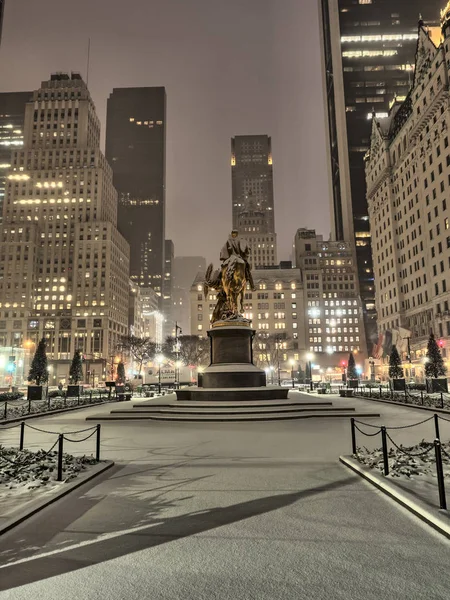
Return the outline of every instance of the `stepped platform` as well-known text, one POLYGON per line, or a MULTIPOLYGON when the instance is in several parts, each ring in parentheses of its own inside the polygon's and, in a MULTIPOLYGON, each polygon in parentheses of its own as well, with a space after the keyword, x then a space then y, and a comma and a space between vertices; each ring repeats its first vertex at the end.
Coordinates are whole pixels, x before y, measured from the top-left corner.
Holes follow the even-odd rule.
POLYGON ((290 389, 276 386, 269 387, 247 387, 243 388, 239 387, 219 388, 200 388, 194 387, 178 390, 176 392, 178 401, 193 401, 197 402, 206 401, 211 402, 234 401, 246 401, 287 400, 290 389))
POLYGON ((356 411, 353 406, 333 406, 332 402, 322 401, 278 401, 222 402, 218 401, 206 402, 179 402, 163 405, 158 405, 142 402, 129 409, 114 409, 108 414, 93 415, 86 418, 90 421, 141 421, 188 422, 232 422, 271 421, 314 418, 348 418, 352 417, 363 418, 379 417, 380 413, 356 411))

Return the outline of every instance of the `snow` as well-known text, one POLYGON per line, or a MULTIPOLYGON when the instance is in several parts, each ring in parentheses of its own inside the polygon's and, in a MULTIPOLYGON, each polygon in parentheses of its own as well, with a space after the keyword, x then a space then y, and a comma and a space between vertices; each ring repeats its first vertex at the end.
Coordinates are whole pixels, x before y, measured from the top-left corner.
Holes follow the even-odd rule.
MULTIPOLYGON (((394 447, 389 448, 388 453, 389 473, 388 477, 396 478, 411 479, 425 476, 436 478, 436 465, 434 444, 423 440, 419 444, 409 447, 401 445, 399 446, 404 452, 394 447)), ((365 447, 361 448, 357 448, 357 453, 352 456, 367 467, 383 472, 384 468, 382 449, 369 450, 365 447)), ((442 459, 445 478, 446 477, 450 478, 450 442, 446 442, 441 444, 442 450, 442 459)))
POLYGON ((81 472, 87 469, 89 465, 97 464, 95 458, 91 456, 76 457, 63 452, 63 482, 57 482, 57 451, 53 450, 49 452, 42 450, 35 451, 27 450, 22 450, 0 446, 0 500, 19 494, 25 494, 33 490, 41 489, 42 491, 52 489, 74 478, 81 472))

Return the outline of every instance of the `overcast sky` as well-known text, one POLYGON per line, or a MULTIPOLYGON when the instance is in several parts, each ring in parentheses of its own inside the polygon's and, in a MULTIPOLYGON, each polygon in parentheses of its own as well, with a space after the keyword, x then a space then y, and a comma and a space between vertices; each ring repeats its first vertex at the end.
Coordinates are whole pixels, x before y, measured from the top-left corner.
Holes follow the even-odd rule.
POLYGON ((105 132, 106 98, 114 86, 165 86, 167 91, 167 180, 166 237, 174 240, 176 255, 202 255, 217 262, 219 249, 231 227, 230 137, 240 134, 268 134, 272 136, 275 191, 275 216, 280 260, 289 259, 294 234, 298 227, 311 227, 328 236, 330 225, 325 169, 325 138, 321 84, 317 0, 7 0, 0 58, 0 91, 17 91, 35 89, 54 71, 80 71, 85 76, 88 38, 91 37, 91 64, 89 85, 105 132))

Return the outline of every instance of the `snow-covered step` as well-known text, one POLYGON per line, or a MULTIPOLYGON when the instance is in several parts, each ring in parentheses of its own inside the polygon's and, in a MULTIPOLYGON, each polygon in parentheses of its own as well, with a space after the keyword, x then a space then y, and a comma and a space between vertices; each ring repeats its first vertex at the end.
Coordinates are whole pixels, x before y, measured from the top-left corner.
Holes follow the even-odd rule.
POLYGON ((133 409, 138 410, 150 410, 153 408, 161 406, 165 408, 169 407, 182 407, 197 408, 210 407, 225 408, 248 407, 274 407, 297 406, 331 406, 333 402, 329 401, 289 401, 282 401, 284 400, 275 401, 271 400, 267 401, 256 401, 238 401, 234 402, 226 401, 181 401, 164 405, 133 404, 133 409))

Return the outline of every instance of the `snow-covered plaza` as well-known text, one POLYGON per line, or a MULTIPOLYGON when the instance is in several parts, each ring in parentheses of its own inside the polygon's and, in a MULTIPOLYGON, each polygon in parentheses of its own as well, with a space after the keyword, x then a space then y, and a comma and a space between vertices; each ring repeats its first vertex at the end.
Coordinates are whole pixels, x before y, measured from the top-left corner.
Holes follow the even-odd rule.
MULTIPOLYGON (((293 421, 246 423, 182 423, 111 421, 102 423, 102 458, 116 461, 114 467, 0 537, 0 598, 7 600, 121 599, 270 600, 287 599, 398 600, 447 599, 450 594, 450 543, 338 462, 339 455, 351 453, 349 419, 320 418, 293 421)), ((380 411, 381 417, 370 421, 375 424, 403 425, 420 421, 430 415, 421 411, 351 399, 356 409, 380 411)), ((63 432, 84 428, 89 414, 110 413, 110 404, 31 421, 36 427, 63 432)), ((411 445, 434 436, 431 423, 402 431, 394 436, 399 442, 411 445)), ((51 447, 53 437, 27 429, 25 448, 51 447)), ((16 445, 18 429, 0 431, 0 445, 16 445)), ((91 439, 67 452, 92 454, 96 447, 91 439)), ((441 430, 442 440, 450 440, 450 423, 441 430)), ((336 405, 349 399, 332 398, 336 405)))

